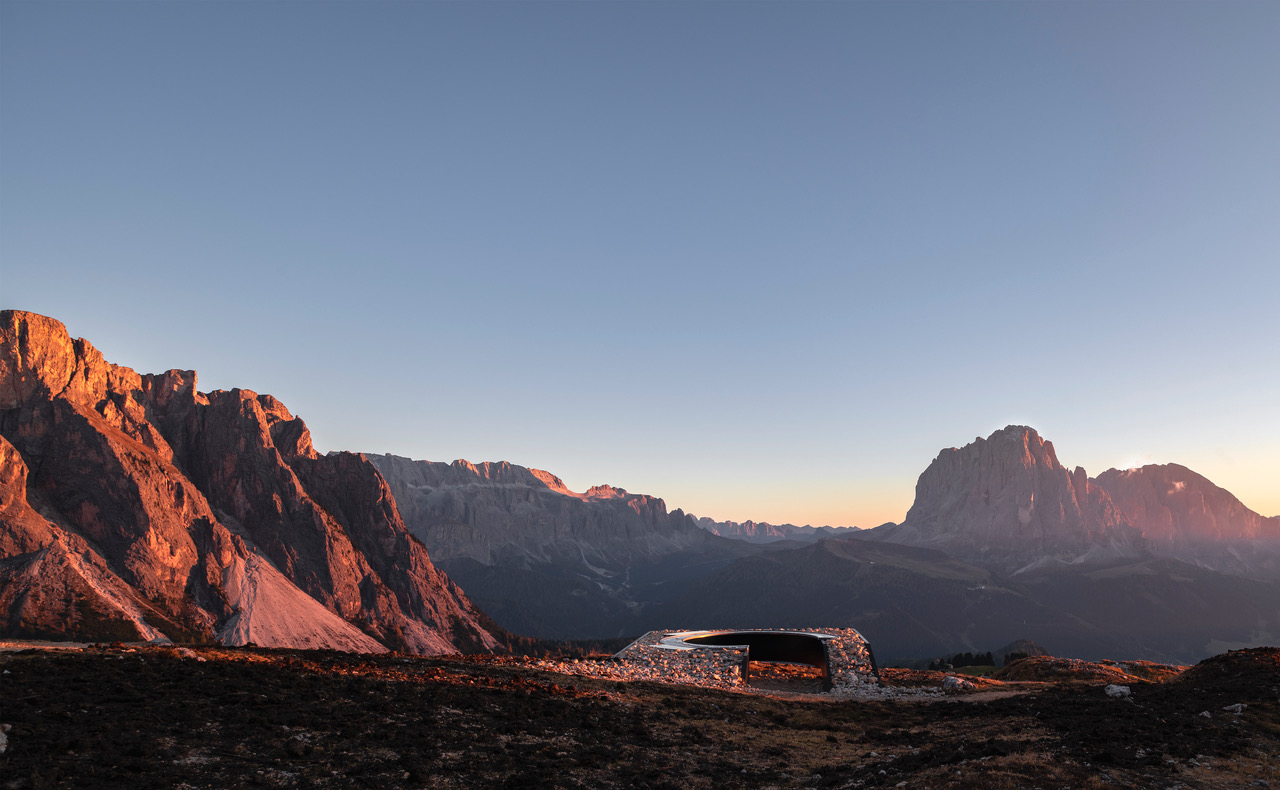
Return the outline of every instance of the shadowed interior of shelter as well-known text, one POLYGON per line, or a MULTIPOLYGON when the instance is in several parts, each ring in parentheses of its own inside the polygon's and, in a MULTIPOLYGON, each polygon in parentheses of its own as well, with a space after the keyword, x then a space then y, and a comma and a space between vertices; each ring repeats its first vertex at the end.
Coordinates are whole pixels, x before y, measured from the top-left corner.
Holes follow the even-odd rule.
POLYGON ((750 662, 769 662, 798 664, 819 668, 824 691, 829 691, 832 686, 825 640, 821 637, 809 634, 759 631, 729 631, 685 638, 685 643, 721 646, 745 646, 748 652, 742 666, 743 682, 750 682, 750 662))

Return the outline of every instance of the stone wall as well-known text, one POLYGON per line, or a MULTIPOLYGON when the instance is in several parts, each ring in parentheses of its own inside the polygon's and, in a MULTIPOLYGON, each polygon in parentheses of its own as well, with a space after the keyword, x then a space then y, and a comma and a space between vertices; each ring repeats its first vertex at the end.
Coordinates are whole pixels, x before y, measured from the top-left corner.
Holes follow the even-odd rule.
MULTIPOLYGON (((684 639, 718 632, 661 630, 647 633, 615 655, 614 660, 627 670, 628 675, 666 681, 734 688, 743 684, 742 670, 748 656, 748 650, 740 646, 720 646, 685 643, 684 639)), ((820 638, 825 645, 832 691, 879 684, 878 674, 870 648, 865 639, 854 629, 835 628, 831 629, 749 629, 758 632, 812 634, 820 638)))

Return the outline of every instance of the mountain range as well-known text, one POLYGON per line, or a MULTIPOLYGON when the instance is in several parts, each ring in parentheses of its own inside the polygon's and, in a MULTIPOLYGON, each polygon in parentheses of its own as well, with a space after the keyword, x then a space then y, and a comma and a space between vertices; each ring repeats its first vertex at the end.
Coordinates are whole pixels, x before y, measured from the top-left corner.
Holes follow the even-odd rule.
POLYGON ((663 499, 603 484, 576 494, 552 473, 501 462, 472 463, 462 460, 445 463, 366 453, 366 457, 379 469, 393 492, 409 531, 427 547, 435 563, 467 590, 473 601, 507 630, 557 639, 620 637, 646 630, 655 607, 671 599, 683 586, 735 560, 763 550, 726 537, 762 544, 788 540, 806 542, 858 531, 852 528, 776 526, 754 522, 719 522, 668 509, 663 499))
POLYGON ((144 375, 106 362, 88 340, 72 340, 60 322, 33 314, 5 310, 0 321, 0 634, 81 639, 166 639, 429 653, 500 650, 508 632, 553 639, 622 637, 661 627, 853 626, 865 633, 882 658, 937 656, 1032 639, 1063 655, 1192 660, 1222 649, 1276 640, 1280 632, 1280 518, 1260 516, 1199 474, 1174 464, 1089 474, 1061 465, 1051 444, 1027 426, 1011 426, 938 454, 918 479, 914 502, 903 521, 868 529, 720 522, 669 509, 662 499, 603 484, 575 493, 552 473, 505 463, 432 462, 371 453, 316 453, 305 425, 272 396, 239 389, 201 393, 193 370, 144 375))
POLYGON ((432 564, 424 547, 406 530, 388 486, 371 462, 354 454, 317 455, 305 425, 273 397, 241 389, 199 393, 194 371, 175 370, 148 376, 108 363, 89 341, 70 338, 61 322, 31 313, 4 310, 0 315, 0 622, 4 634, 79 639, 166 639, 373 651, 393 649, 430 653, 496 649, 498 641, 464 593, 432 564))
POLYGON ((646 630, 645 612, 678 592, 682 585, 755 550, 748 544, 722 538, 700 527, 696 519, 678 509, 669 512, 663 500, 602 484, 576 494, 552 473, 505 463, 428 462, 387 455, 367 454, 389 484, 411 533, 427 547, 434 561, 464 588, 475 602, 507 630, 548 638, 565 639, 627 636, 646 630))
POLYGON ((920 476, 914 503, 903 522, 869 529, 781 528, 755 522, 717 522, 667 510, 662 500, 601 485, 577 495, 551 473, 504 464, 438 463, 369 455, 389 481, 412 532, 428 546, 434 558, 502 627, 557 638, 610 637, 679 624, 714 627, 841 625, 860 628, 887 657, 908 657, 991 648, 1025 636, 1054 645, 1060 651, 1097 657, 1120 654, 1190 661, 1214 644, 1253 644, 1280 634, 1280 596, 1277 592, 1277 519, 1261 517, 1199 475, 1174 465, 1105 473, 1095 479, 1061 465, 1051 444, 1026 426, 1010 426, 963 447, 943 450, 920 476))
POLYGON ((960 448, 943 449, 917 481, 914 503, 901 524, 884 525, 866 533, 868 538, 909 545, 939 548, 957 557, 1015 572, 1037 565, 1093 562, 1150 555, 1183 561, 1211 569, 1260 578, 1280 578, 1276 558, 1280 553, 1280 517, 1265 518, 1247 508, 1230 493, 1179 464, 1151 465, 1123 471, 1111 469, 1092 479, 1081 466, 1068 471, 1058 460, 1052 444, 1026 426, 1010 426, 960 448))
POLYGON ((851 535, 859 531, 859 527, 797 526, 789 523, 778 525, 750 520, 743 522, 726 521, 718 522, 706 517, 696 519, 699 526, 717 535, 757 543, 771 543, 784 540, 794 540, 810 542, 825 538, 840 537, 851 535))
POLYGON ((1224 490, 1179 465, 1150 466, 1124 472, 1109 470, 1093 480, 1079 467, 1069 471, 1058 461, 1052 445, 1027 426, 1009 426, 963 447, 943 450, 919 477, 914 504, 901 524, 887 524, 849 537, 738 560, 692 585, 662 613, 673 623, 697 617, 700 627, 776 623, 857 627, 887 659, 946 654, 949 650, 985 650, 1017 638, 1032 638, 1062 655, 1085 657, 1131 656, 1187 662, 1227 649, 1280 640, 1280 519, 1260 517, 1224 490))

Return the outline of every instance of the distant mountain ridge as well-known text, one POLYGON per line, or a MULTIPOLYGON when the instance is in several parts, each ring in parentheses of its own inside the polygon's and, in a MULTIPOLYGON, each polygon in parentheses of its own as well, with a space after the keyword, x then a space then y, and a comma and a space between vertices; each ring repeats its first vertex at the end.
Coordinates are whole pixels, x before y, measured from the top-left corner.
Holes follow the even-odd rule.
POLYGON ((808 542, 826 538, 852 535, 861 531, 860 527, 798 526, 789 523, 777 525, 749 520, 744 522, 725 521, 717 522, 707 517, 701 517, 696 520, 700 527, 716 535, 757 543, 769 543, 786 540, 795 540, 808 542))
POLYGON ((708 537, 692 517, 678 509, 668 513, 664 500, 606 485, 595 486, 582 493, 572 492, 555 474, 498 461, 475 464, 460 459, 451 463, 414 460, 392 455, 367 455, 392 488, 409 530, 423 542, 437 562, 466 557, 486 565, 509 561, 549 562, 561 558, 576 558, 588 563, 611 564, 668 553, 705 543, 708 537))
POLYGON ((1280 520, 1258 515, 1204 477, 1175 464, 1124 471, 1110 470, 1093 479, 1080 466, 1069 472, 1058 460, 1052 445, 1027 426, 1009 426, 960 448, 943 449, 918 479, 914 503, 901 524, 878 527, 865 533, 869 539, 937 548, 964 559, 1013 571, 1047 563, 1092 563, 1151 555, 1168 557, 1234 573, 1272 578, 1280 567, 1269 555, 1280 549, 1280 520))
POLYGON ((193 370, 144 375, 110 363, 85 339, 72 340, 60 321, 31 313, 2 311, 0 323, 0 633, 54 638, 211 640, 229 644, 442 653, 496 648, 498 642, 461 590, 433 566, 423 546, 408 533, 383 478, 364 457, 347 453, 321 457, 312 448, 308 428, 273 397, 242 390, 199 393, 193 370))
POLYGON ((793 542, 774 544, 779 548, 741 559, 694 582, 659 611, 666 622, 697 622, 699 627, 744 627, 782 624, 852 626, 862 631, 885 659, 914 659, 964 651, 985 651, 1015 639, 1031 638, 1067 655, 1098 658, 1117 655, 1189 662, 1228 648, 1271 643, 1280 636, 1280 554, 1275 521, 1252 512, 1226 491, 1180 465, 1151 466, 1125 472, 1111 470, 1092 480, 1081 467, 1070 471, 1059 462, 1052 445, 1026 426, 1009 426, 961 448, 943 449, 919 477, 915 500, 903 523, 886 525, 800 548, 793 542))
POLYGON ((226 643, 430 653, 497 649, 501 629, 555 639, 620 637, 678 623, 695 627, 853 626, 872 639, 882 657, 914 657, 994 648, 1015 638, 1030 638, 1076 655, 1119 655, 1187 660, 1280 637, 1280 517, 1262 517, 1202 476, 1175 464, 1103 472, 1096 479, 1060 463, 1051 443, 1026 426, 1009 426, 963 447, 943 449, 918 478, 914 503, 903 522, 866 530, 697 519, 657 498, 604 484, 576 493, 552 473, 505 463, 429 462, 391 456, 314 452, 306 425, 272 396, 239 389, 200 393, 192 370, 145 375, 107 363, 87 340, 72 340, 59 322, 32 313, 0 312, 0 633, 52 638, 217 640, 226 643))
POLYGON ((679 509, 668 511, 663 499, 603 484, 577 494, 550 472, 502 462, 438 462, 366 453, 388 482, 409 530, 426 545, 436 563, 467 589, 469 595, 505 629, 555 638, 581 638, 622 635, 653 626, 646 619, 656 604, 677 593, 681 584, 757 550, 751 546, 785 540, 807 542, 856 531, 848 528, 776 526, 747 521, 746 525, 695 518, 679 509))
MULTIPOLYGON (((835 530, 694 518, 657 500, 604 485, 576 494, 551 473, 506 464, 437 463, 370 455, 389 481, 410 526, 447 571, 505 627, 557 638, 618 635, 677 621, 704 626, 810 624, 825 605, 840 623, 870 630, 890 649, 944 651, 993 648, 964 642, 969 614, 985 608, 983 632, 1002 643, 1024 634, 1006 631, 1000 616, 1030 624, 1026 633, 1085 652, 1124 644, 1153 655, 1190 657, 1197 648, 1176 646, 1177 639, 1142 625, 1170 623, 1168 611, 1145 603, 1139 588, 1193 578, 1192 587, 1169 587, 1170 602, 1229 607, 1237 618, 1197 621, 1194 639, 1209 639, 1215 627, 1240 645, 1280 628, 1280 604, 1273 586, 1249 585, 1236 577, 1264 580, 1280 577, 1267 543, 1272 521, 1253 514, 1227 493, 1191 473, 1121 496, 1111 473, 1092 480, 1081 467, 1068 471, 1058 460, 1052 445, 1027 426, 1010 426, 962 448, 944 449, 919 478, 916 500, 903 523, 862 530, 835 530), (1167 516, 1170 525, 1192 523, 1201 540, 1161 543, 1160 536, 1184 527, 1159 529, 1129 504, 1138 497, 1151 512, 1168 510, 1203 487, 1201 516, 1167 516), (944 617, 926 633, 912 632, 934 616, 917 609, 938 596, 960 602, 953 629, 944 617), (936 550, 929 555, 875 554, 852 546, 866 540, 936 550), (1089 573, 1099 573, 1117 601, 1129 601, 1109 614, 1085 592, 1100 585, 1089 573), (834 537, 851 548, 840 552, 796 553, 797 546, 834 537), (1053 596, 1077 601, 1098 623, 1093 627, 1053 604, 1053 596), (878 599, 874 588, 901 589, 895 604, 858 609, 878 599), (986 578, 961 584, 952 577, 957 560, 986 578), (823 573, 854 573, 860 581, 853 588, 823 573), (1161 559, 1178 560, 1211 572, 1208 576, 1161 559), (808 589, 813 592, 788 598, 779 589, 808 589), (1268 624, 1251 637, 1244 623, 1268 624), (1205 523, 1211 523, 1224 540, 1212 541, 1205 523), (787 568, 766 581, 768 568, 787 568), (861 604, 840 597, 855 591, 861 604)), ((1154 469, 1120 476, 1131 486, 1154 479, 1154 469)))
POLYGON ((555 474, 502 462, 472 463, 462 460, 446 463, 371 454, 367 456, 388 481, 410 531, 426 545, 435 561, 501 626, 512 631, 556 639, 618 637, 642 632, 652 626, 644 619, 654 604, 675 594, 683 583, 754 550, 748 544, 722 539, 699 527, 695 519, 678 509, 669 512, 662 499, 606 485, 595 486, 582 493, 572 492, 555 474))

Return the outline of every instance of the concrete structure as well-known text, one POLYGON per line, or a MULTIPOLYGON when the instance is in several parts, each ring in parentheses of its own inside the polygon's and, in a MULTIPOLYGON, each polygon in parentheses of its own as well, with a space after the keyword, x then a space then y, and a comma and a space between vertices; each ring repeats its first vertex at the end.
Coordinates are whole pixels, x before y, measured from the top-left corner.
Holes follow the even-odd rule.
POLYGON ((824 691, 879 684, 878 670, 870 646, 855 629, 835 628, 830 629, 770 629, 694 631, 651 631, 614 655, 618 662, 667 671, 672 679, 684 678, 688 682, 712 682, 734 686, 750 682, 750 661, 803 664, 821 669, 824 691))

